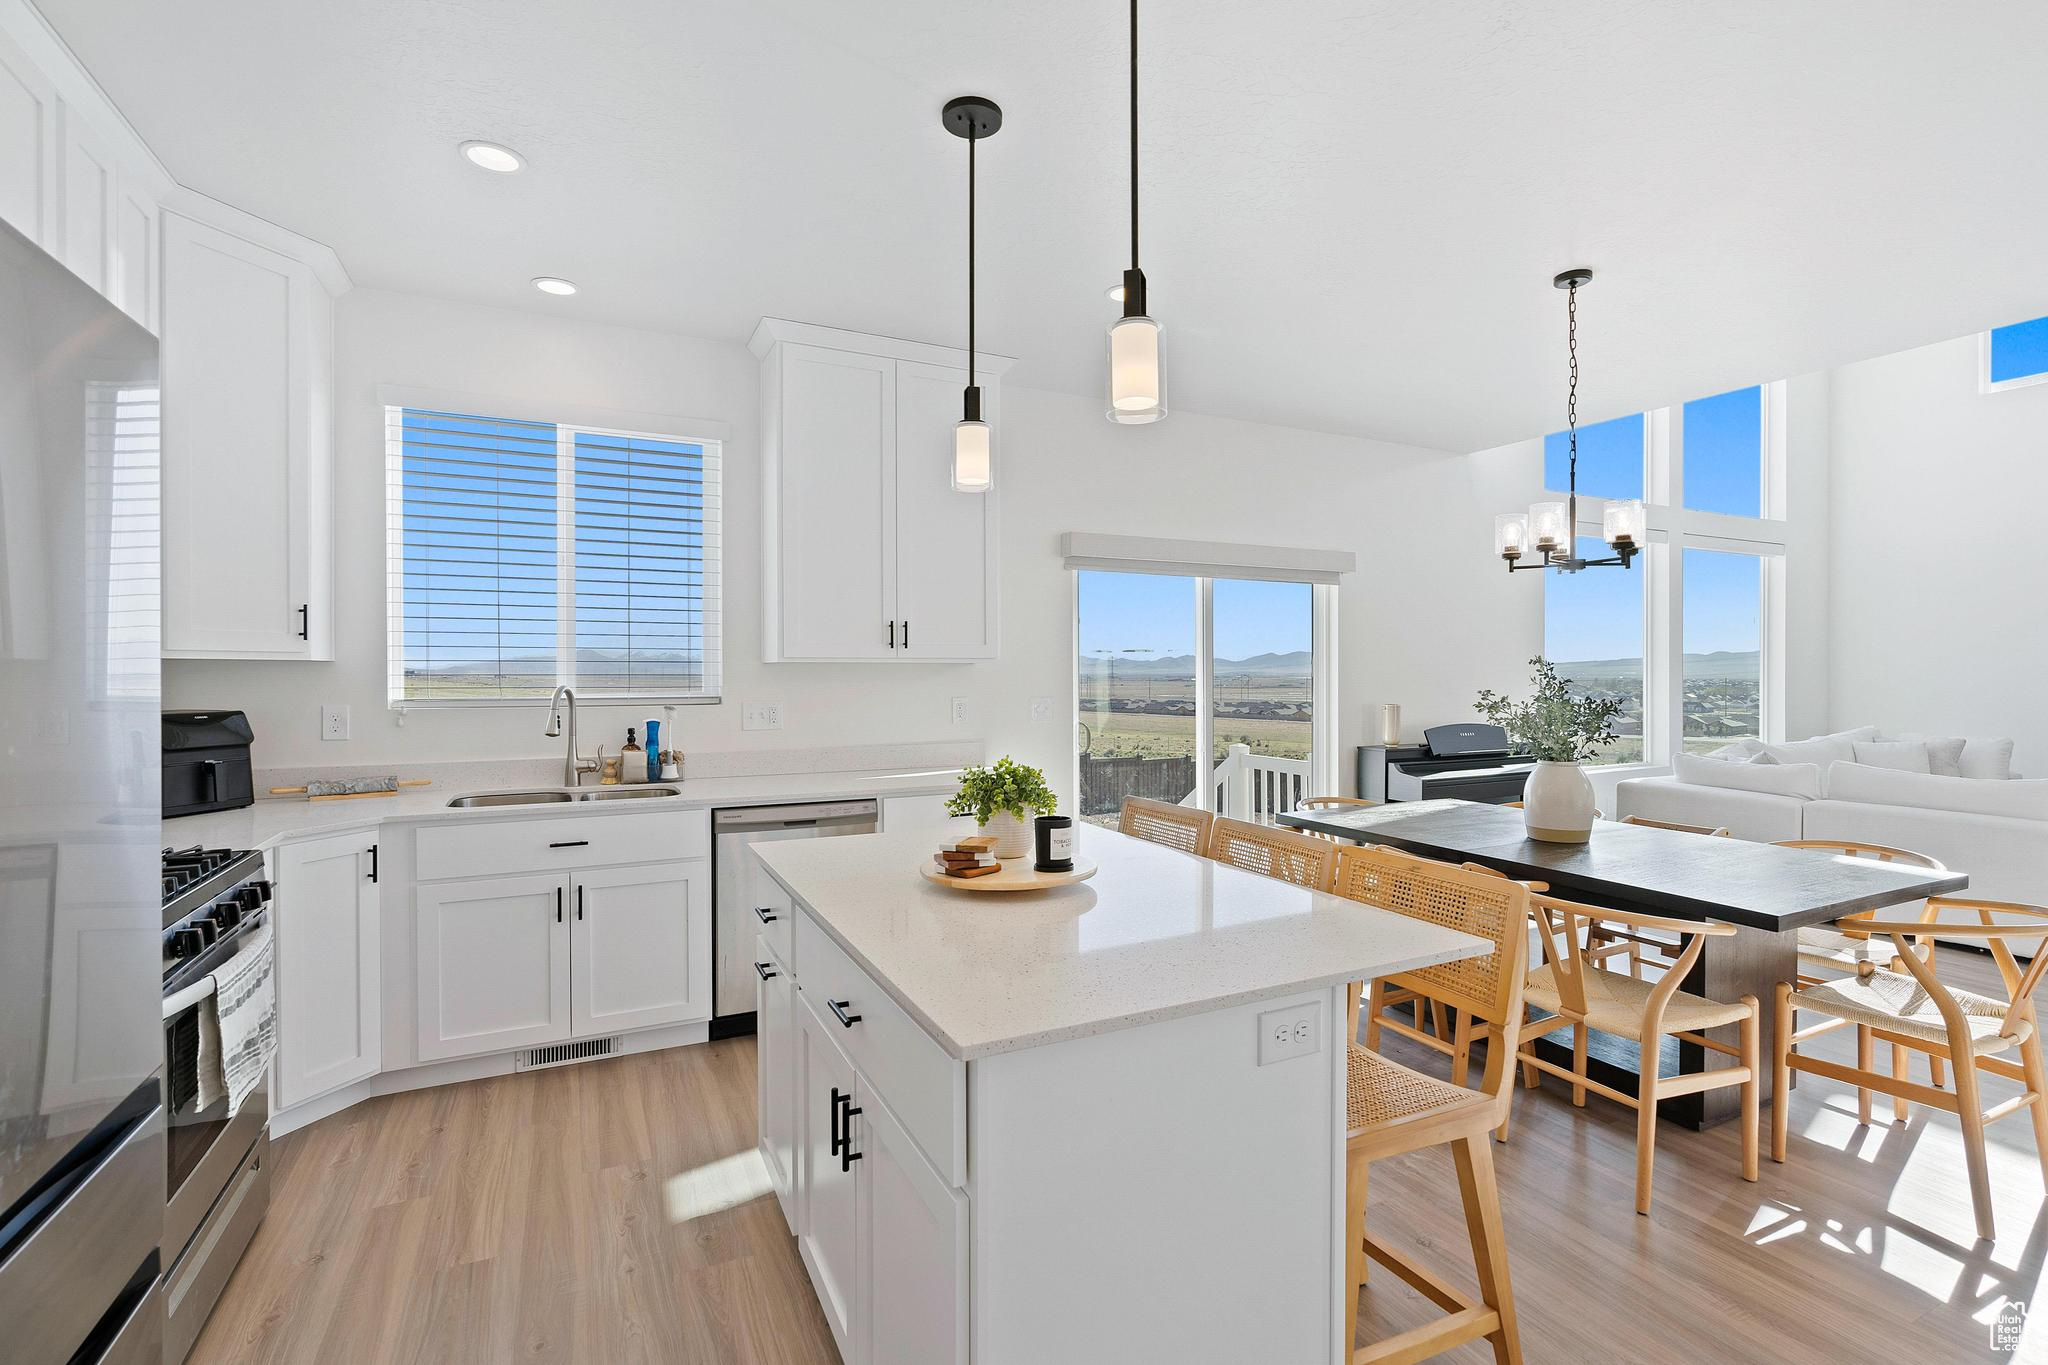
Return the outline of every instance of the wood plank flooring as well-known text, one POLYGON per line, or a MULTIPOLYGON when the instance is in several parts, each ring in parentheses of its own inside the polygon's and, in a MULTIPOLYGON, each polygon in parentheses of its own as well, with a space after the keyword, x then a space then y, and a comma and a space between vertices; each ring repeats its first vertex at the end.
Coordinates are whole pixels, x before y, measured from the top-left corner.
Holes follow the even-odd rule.
MULTIPOLYGON (((692 1365, 835 1365, 838 1357, 754 1152, 754 1040, 739 1039, 371 1100, 276 1142, 272 1209, 190 1359, 197 1365, 261 1362, 688 1362, 692 1365)), ((2048 1253, 2048 1206, 2027 1120, 2019 1114, 1990 1128, 1999 1239, 1975 1241, 1955 1119, 1917 1109, 1909 1123, 1858 1126, 1854 1091, 1808 1076, 1793 1094, 1789 1159, 1752 1185, 1739 1179, 1736 1128, 1659 1128, 1656 1205, 1648 1218, 1633 1213, 1634 1115, 1595 1097, 1575 1111, 1561 1083, 1518 1093, 1512 1142, 1495 1149, 1525 1354, 1530 1363, 1697 1361, 2048 1361, 2048 1306, 2013 1354, 1990 1349, 1990 1324, 2008 1301, 2034 1301, 2048 1253)), ((1369 1215, 1376 1233, 1470 1290, 1474 1285, 1449 1156, 1432 1151, 1374 1166, 1369 1215)), ((1361 1341, 1421 1324, 1434 1309, 1378 1271, 1362 1297, 1361 1341)), ((1996 980, 1987 958, 1944 950, 1943 977, 1965 987, 1996 980)), ((1444 1059, 1391 1039, 1389 1053, 1438 1074, 1444 1059)), ((1813 1050, 1846 1059, 1854 1043, 1835 1035, 1813 1050)), ((2013 1086, 1987 1078, 1987 1104, 2013 1093, 2013 1086)), ((1478 1345, 1440 1359, 1491 1361, 1478 1345)))

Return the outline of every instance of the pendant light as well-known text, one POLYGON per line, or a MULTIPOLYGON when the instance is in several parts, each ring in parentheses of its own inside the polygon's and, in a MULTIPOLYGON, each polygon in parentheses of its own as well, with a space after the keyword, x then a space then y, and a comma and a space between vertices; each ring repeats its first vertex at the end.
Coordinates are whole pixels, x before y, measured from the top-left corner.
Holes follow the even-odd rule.
POLYGON ((1646 541, 1644 504, 1639 500, 1607 502, 1602 514, 1602 536, 1614 552, 1614 558, 1583 559, 1576 552, 1577 505, 1576 468, 1578 456, 1576 406, 1579 371, 1576 342, 1576 295, 1593 278, 1591 269, 1577 268, 1555 275, 1552 285, 1567 292, 1567 331, 1569 381, 1567 406, 1569 467, 1567 500, 1534 503, 1526 513, 1505 514, 1495 517, 1495 553, 1506 561, 1510 570, 1554 568, 1570 574, 1592 567, 1629 566, 1646 541), (1542 557, 1528 564, 1517 562, 1533 551, 1542 557))
POLYGON ((956 426, 950 486, 957 492, 986 493, 993 484, 992 431, 982 416, 981 391, 975 380, 976 315, 975 298, 976 145, 980 139, 993 135, 1001 126, 1001 109, 992 101, 979 96, 961 96, 949 101, 942 110, 942 121, 947 129, 968 142, 968 383, 963 396, 963 418, 956 426))
POLYGON ((1139 214, 1137 0, 1130 0, 1129 19, 1130 205, 1131 265, 1123 274, 1123 315, 1109 328, 1108 351, 1110 404, 1107 415, 1114 423, 1135 424, 1155 422, 1166 416, 1165 380, 1159 323, 1147 315, 1146 279, 1139 265, 1139 214))

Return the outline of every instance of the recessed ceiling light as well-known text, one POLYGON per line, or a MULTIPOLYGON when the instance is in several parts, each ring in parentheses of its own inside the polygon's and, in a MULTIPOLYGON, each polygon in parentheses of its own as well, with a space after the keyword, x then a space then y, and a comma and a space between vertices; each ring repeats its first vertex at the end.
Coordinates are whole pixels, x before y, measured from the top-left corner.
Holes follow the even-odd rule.
POLYGON ((568 280, 556 277, 543 276, 534 278, 531 282, 537 289, 550 294, 559 295, 574 295, 577 291, 577 286, 568 280))
POLYGON ((461 144, 460 150, 471 163, 482 169, 494 172, 507 174, 519 171, 525 164, 522 157, 511 149, 502 145, 484 141, 472 140, 461 144))
POLYGON ((1124 287, 1120 284, 1109 287, 1104 293, 1108 300, 1119 304, 1123 302, 1125 295, 1124 287))

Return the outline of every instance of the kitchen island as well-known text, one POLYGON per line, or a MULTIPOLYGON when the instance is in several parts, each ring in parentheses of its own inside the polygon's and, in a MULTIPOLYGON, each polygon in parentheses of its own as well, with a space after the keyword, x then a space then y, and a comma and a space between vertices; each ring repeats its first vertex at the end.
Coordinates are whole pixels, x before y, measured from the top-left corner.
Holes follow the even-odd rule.
POLYGON ((1329 1362, 1341 1359, 1345 983, 1479 954, 1483 940, 1083 825, 1077 849, 1101 868, 1091 881, 1048 892, 982 896, 928 883, 918 873, 942 836, 938 828, 760 847, 757 853, 783 900, 760 907, 760 1151, 847 1365, 1040 1365, 1044 1362, 1329 1362))

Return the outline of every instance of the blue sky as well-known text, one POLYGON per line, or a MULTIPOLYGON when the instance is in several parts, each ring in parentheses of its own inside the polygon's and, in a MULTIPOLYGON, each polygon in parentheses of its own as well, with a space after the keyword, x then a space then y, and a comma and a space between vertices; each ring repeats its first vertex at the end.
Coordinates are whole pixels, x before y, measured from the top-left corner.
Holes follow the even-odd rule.
MULTIPOLYGON (((1098 656, 1104 649, 1128 657, 1142 658, 1192 654, 1195 646, 1195 585, 1191 577, 1085 571, 1079 574, 1080 653, 1098 656)), ((1215 656, 1226 660, 1312 648, 1312 591, 1307 584, 1217 579, 1213 593, 1215 656)))
POLYGON ((1993 382, 2048 373, 2048 316, 2030 321, 1994 329, 1991 334, 1991 354, 1990 377, 1993 382))

